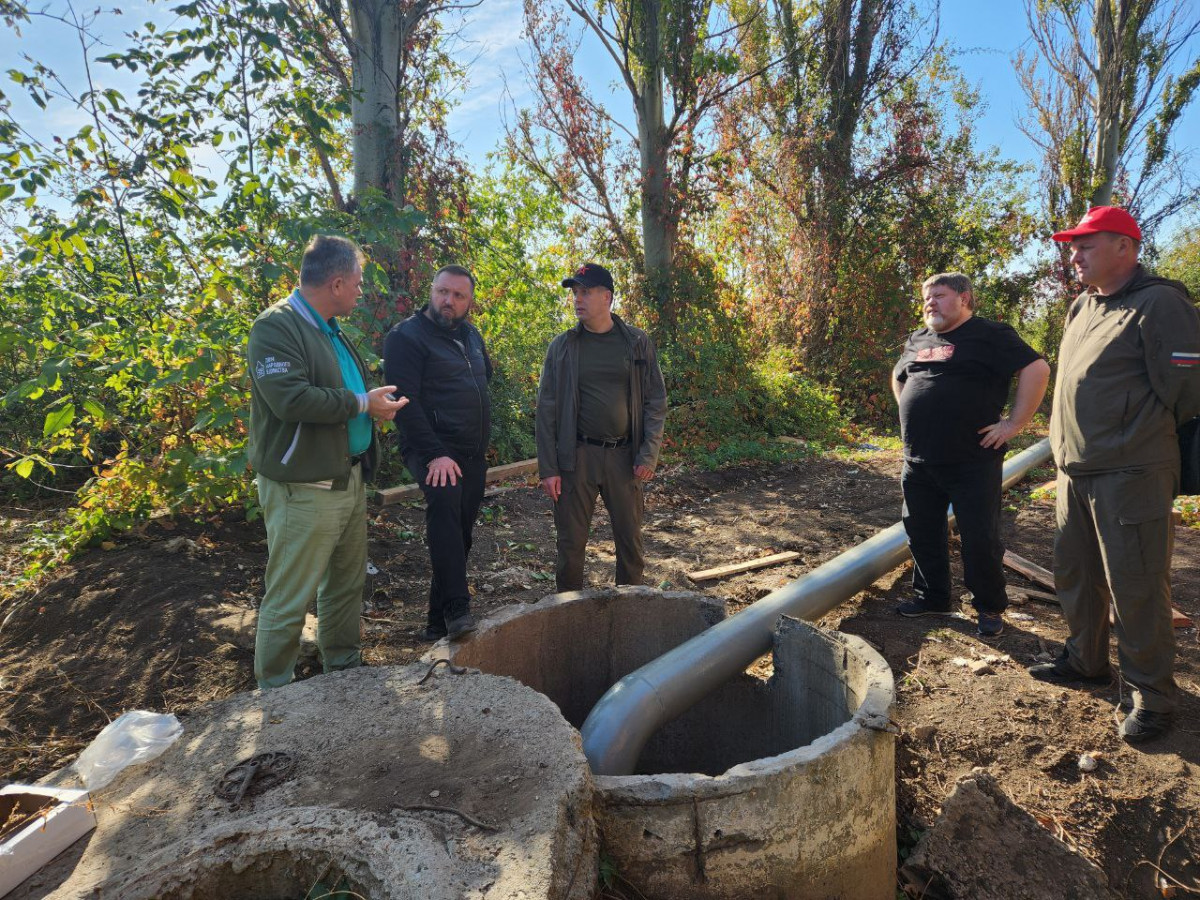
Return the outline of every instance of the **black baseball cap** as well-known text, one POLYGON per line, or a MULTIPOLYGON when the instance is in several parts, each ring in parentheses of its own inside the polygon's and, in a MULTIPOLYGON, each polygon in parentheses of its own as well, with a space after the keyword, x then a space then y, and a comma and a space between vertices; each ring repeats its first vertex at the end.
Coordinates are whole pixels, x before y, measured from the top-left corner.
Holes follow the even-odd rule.
POLYGON ((614 283, 610 272, 604 267, 594 263, 585 263, 576 270, 574 274, 562 281, 562 287, 567 288, 577 285, 586 288, 601 286, 611 291, 615 291, 614 283))

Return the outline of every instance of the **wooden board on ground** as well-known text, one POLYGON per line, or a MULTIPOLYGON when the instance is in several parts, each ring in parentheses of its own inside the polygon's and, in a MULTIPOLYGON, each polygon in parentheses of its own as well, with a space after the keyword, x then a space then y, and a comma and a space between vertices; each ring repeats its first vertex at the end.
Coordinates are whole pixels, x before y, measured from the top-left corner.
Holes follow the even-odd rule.
POLYGON ((800 558, 801 554, 793 551, 787 551, 752 560, 730 564, 710 569, 687 573, 687 577, 694 582, 709 580, 771 566, 800 558))
MULTIPOLYGON (((1048 571, 1016 555, 1006 551, 1004 563, 1032 581, 1053 588, 1053 577, 1048 571), (1043 579, 1049 580, 1048 585, 1043 579)), ((1057 605, 1061 605, 1056 594, 1033 590, 1023 589, 1019 591, 1029 599, 1057 605)), ((1190 627, 1194 624, 1189 617, 1176 608, 1171 607, 1173 628, 1183 628, 1190 627)), ((1110 610, 1110 621, 1112 616, 1110 610)))
MULTIPOLYGON (((537 469, 537 462, 536 458, 494 467, 488 469, 485 478, 486 483, 492 483, 504 480, 508 478, 536 473, 537 469)), ((382 489, 375 492, 375 501, 384 506, 415 499, 421 496, 420 485, 412 484, 392 488, 382 489)))
POLYGON ((1035 600, 1049 604, 1060 605, 1060 601, 1054 593, 1025 589, 1021 589, 1020 593, 1027 597, 1028 599, 1035 600))
POLYGON ((1004 565, 1017 572, 1029 580, 1052 591, 1056 588, 1052 573, 1046 569, 1025 559, 1010 551, 1005 551, 1003 560, 1004 565))
MULTIPOLYGON (((1194 624, 1189 617, 1173 606, 1171 608, 1173 628, 1185 628, 1190 627, 1194 624)), ((1110 624, 1115 624, 1115 608, 1110 605, 1110 624)))

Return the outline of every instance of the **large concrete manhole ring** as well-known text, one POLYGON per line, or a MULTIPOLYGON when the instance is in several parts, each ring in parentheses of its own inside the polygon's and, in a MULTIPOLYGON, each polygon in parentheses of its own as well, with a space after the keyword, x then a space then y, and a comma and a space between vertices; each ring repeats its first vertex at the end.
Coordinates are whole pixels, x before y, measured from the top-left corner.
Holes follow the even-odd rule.
POLYGON ((337 872, 357 895, 374 900, 587 900, 596 884, 598 844, 593 816, 593 785, 577 734, 548 699, 510 679, 473 672, 456 674, 440 667, 422 684, 428 665, 390 668, 362 668, 320 676, 279 689, 243 694, 193 710, 183 721, 183 735, 159 758, 123 771, 109 786, 92 794, 99 824, 94 832, 17 889, 6 900, 64 900, 95 896, 117 900, 299 899, 328 872, 337 872), (249 790, 238 808, 214 795, 214 786, 235 762, 266 753, 285 753, 298 761, 293 774, 256 796, 249 790))
MULTIPOLYGON (((651 900, 748 900, 754 898, 888 900, 894 896, 895 856, 894 734, 889 733, 889 711, 895 695, 892 674, 883 658, 863 640, 783 617, 774 633, 774 675, 767 681, 742 672, 655 733, 643 749, 635 776, 597 776, 599 822, 606 854, 620 876, 651 900)), ((577 728, 609 686, 725 618, 724 604, 702 594, 622 588, 553 595, 530 607, 505 609, 482 623, 473 638, 449 648, 453 662, 516 678, 551 698, 577 728)))

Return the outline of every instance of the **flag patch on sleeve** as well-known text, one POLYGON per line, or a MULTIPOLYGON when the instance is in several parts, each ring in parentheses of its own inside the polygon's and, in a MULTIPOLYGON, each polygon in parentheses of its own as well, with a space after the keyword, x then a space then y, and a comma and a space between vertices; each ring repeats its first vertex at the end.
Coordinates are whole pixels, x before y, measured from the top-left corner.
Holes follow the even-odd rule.
POLYGON ((1177 352, 1173 352, 1171 356, 1171 364, 1175 366, 1192 367, 1200 365, 1200 353, 1177 352))

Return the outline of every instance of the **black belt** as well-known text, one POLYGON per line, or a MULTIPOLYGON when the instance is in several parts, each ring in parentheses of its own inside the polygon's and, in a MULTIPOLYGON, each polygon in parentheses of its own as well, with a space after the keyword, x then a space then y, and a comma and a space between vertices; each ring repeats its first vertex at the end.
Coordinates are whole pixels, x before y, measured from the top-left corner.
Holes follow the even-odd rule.
POLYGON ((610 448, 620 448, 628 445, 630 441, 629 437, 624 437, 616 439, 598 439, 589 437, 581 434, 577 434, 578 441, 589 445, 610 448))

